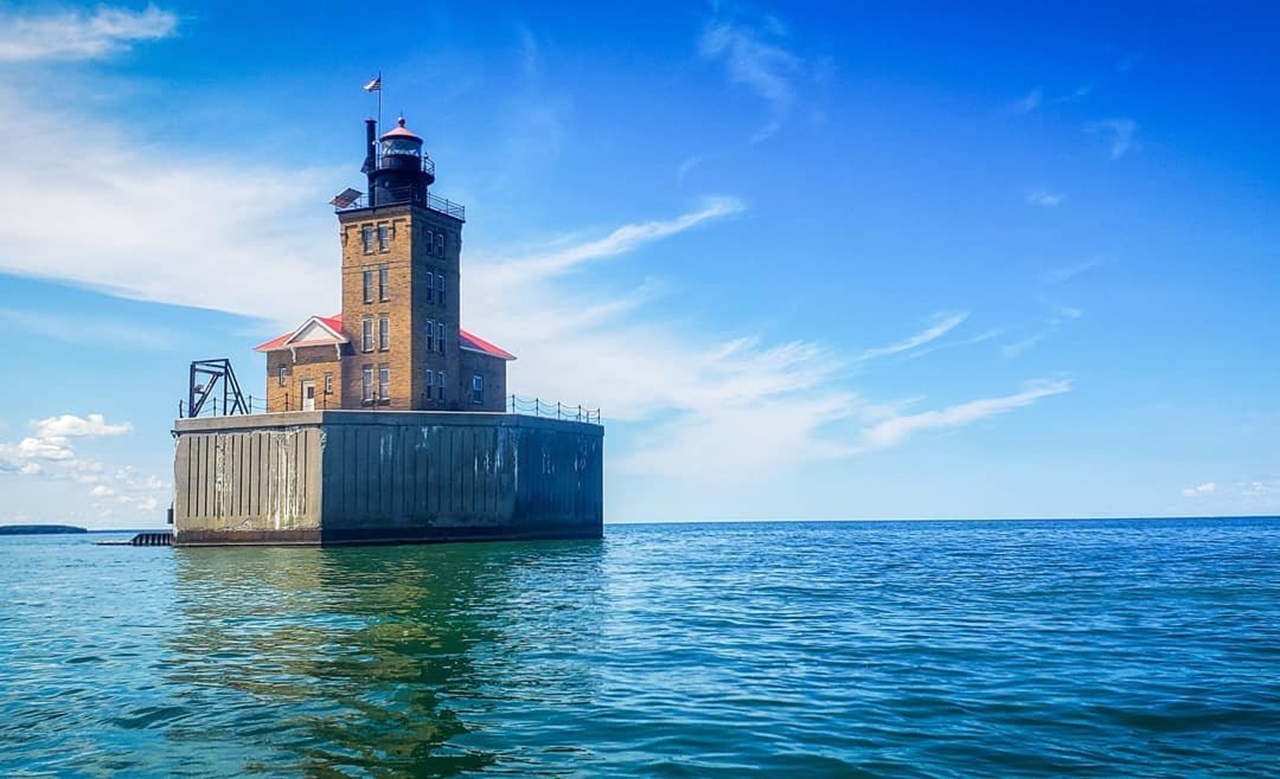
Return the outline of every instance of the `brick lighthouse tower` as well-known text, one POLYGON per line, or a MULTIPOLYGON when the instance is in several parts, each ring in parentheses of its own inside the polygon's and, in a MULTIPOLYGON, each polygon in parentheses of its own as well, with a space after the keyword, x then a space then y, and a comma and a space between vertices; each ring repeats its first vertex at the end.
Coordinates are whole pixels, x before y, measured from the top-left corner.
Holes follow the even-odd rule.
POLYGON ((410 130, 402 116, 391 130, 378 137, 375 120, 366 120, 364 170, 367 176, 367 197, 351 190, 335 199, 341 239, 342 312, 336 317, 312 317, 297 330, 256 347, 267 354, 268 412, 327 409, 448 410, 503 411, 506 388, 506 363, 513 355, 460 329, 460 263, 465 207, 432 194, 436 166, 423 149, 423 139, 410 130))
POLYGON ((456 379, 461 378, 458 343, 461 235, 466 211, 431 195, 428 188, 435 182, 434 163, 423 151, 423 140, 408 129, 401 117, 397 126, 374 141, 374 124, 367 123, 368 148, 364 167, 368 176, 368 198, 365 206, 338 212, 342 248, 342 305, 344 326, 355 347, 355 364, 343 381, 343 407, 352 408, 375 404, 397 409, 456 408, 461 404, 456 379))

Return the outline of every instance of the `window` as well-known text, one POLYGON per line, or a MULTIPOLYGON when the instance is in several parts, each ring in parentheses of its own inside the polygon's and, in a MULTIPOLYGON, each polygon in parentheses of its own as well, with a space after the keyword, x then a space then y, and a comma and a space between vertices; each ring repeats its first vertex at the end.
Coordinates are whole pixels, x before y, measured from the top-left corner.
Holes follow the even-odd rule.
POLYGON ((434 292, 434 275, 431 271, 426 274, 426 299, 428 303, 434 302, 433 294, 434 292))
POLYGON ((365 225, 361 227, 361 235, 364 254, 371 254, 373 251, 373 227, 370 225, 365 225))
POLYGON ((445 352, 445 324, 442 322, 436 322, 436 337, 438 350, 441 354, 445 352))
POLYGON ((389 300, 389 266, 383 265, 378 268, 378 279, 379 299, 384 302, 389 300))
POLYGON ((473 404, 483 404, 483 400, 484 380, 482 375, 477 374, 473 376, 472 397, 473 404))
POLYGON ((434 374, 431 368, 426 368, 424 376, 424 382, 428 396, 430 396, 433 385, 434 374))
POLYGON ((328 395, 333 393, 333 374, 329 372, 324 373, 324 394, 328 395))
POLYGON ((287 366, 284 364, 280 364, 278 368, 278 386, 283 387, 287 385, 287 366))
POLYGON ((428 320, 426 324, 426 343, 428 352, 435 352, 435 339, 434 335, 435 331, 435 325, 434 320, 428 320))
POLYGON ((366 304, 374 302, 373 293, 373 270, 368 269, 363 271, 363 299, 366 304))
POLYGON ((387 252, 389 249, 389 225, 385 223, 381 223, 377 225, 378 249, 379 252, 387 252))
POLYGON ((365 316, 362 321, 362 351, 369 352, 373 350, 373 321, 372 317, 365 316))
POLYGON ((362 373, 362 400, 367 403, 373 401, 373 367, 369 365, 364 365, 362 373))
POLYGON ((443 370, 438 373, 437 392, 437 399, 444 402, 445 396, 446 374, 443 370))
POLYGON ((389 367, 386 363, 379 366, 378 384, 379 400, 387 400, 390 395, 390 378, 389 367))
POLYGON ((437 233, 435 237, 435 241, 436 255, 440 257, 444 257, 444 251, 445 237, 443 233, 437 233))
POLYGON ((384 314, 379 317, 379 349, 384 351, 389 349, 390 334, 389 315, 384 314))
POLYGON ((445 278, 444 274, 437 274, 436 279, 436 286, 438 302, 443 305, 445 302, 445 278))
POLYGON ((434 232, 431 230, 427 230, 425 236, 425 241, 427 249, 427 253, 429 254, 433 253, 434 241, 434 232))

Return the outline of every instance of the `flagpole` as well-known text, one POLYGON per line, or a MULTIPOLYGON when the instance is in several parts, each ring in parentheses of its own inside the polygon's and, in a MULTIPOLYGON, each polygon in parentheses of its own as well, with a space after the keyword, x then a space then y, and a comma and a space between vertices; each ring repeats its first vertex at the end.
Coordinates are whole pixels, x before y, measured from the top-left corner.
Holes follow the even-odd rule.
POLYGON ((378 130, 379 138, 382 133, 382 91, 382 71, 379 69, 378 78, 378 130))

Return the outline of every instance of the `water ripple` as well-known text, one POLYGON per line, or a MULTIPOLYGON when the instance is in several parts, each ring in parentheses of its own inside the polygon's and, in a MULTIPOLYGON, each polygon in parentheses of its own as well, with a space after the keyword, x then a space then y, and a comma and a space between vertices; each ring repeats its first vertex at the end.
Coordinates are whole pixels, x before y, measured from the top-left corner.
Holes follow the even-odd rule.
POLYGON ((605 542, 326 549, 139 549, 95 546, 76 537, 0 539, 0 775, 283 776, 738 776, 755 772, 787 776, 1268 776, 1280 747, 1280 523, 1264 520, 1219 521, 764 524, 611 527, 605 542))

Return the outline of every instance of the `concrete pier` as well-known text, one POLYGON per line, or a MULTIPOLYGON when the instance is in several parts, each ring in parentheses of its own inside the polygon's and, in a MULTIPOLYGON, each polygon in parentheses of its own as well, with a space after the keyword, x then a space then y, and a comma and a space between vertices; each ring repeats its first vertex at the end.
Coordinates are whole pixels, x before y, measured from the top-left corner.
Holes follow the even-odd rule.
POLYGON ((337 544, 458 541, 467 540, 597 538, 602 537, 603 499, 603 427, 593 424, 499 413, 347 411, 302 412, 178 420, 175 424, 176 447, 175 468, 174 544, 179 546, 237 544, 337 544))

